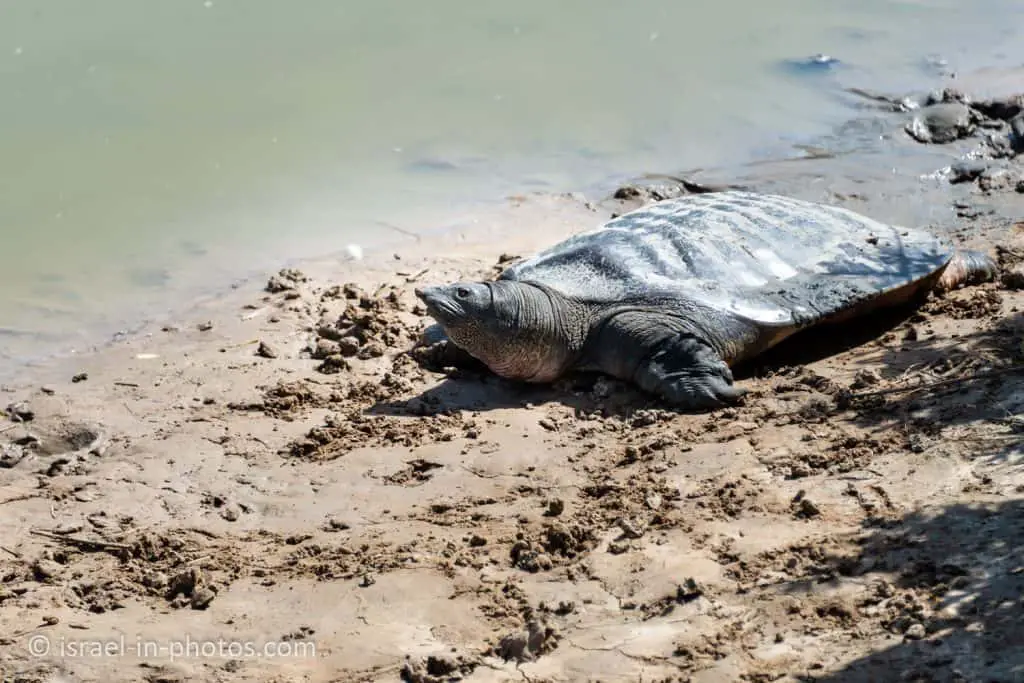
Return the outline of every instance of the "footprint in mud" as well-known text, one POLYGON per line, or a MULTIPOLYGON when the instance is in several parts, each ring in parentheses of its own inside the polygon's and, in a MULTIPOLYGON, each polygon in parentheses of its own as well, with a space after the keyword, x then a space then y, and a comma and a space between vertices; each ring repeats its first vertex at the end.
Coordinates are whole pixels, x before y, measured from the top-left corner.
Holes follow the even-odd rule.
POLYGON ((26 427, 11 433, 9 446, 16 446, 41 456, 57 456, 82 451, 94 452, 101 449, 105 438, 103 431, 96 425, 67 421, 59 421, 47 426, 36 422, 31 423, 31 428, 26 427))

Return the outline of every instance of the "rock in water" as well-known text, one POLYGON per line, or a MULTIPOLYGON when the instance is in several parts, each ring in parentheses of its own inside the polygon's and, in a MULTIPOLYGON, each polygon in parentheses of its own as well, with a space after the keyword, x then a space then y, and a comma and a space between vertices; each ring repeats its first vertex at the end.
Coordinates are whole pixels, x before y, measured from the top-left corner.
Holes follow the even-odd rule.
POLYGON ((957 102, 945 102, 930 105, 920 110, 906 127, 907 133, 920 143, 946 144, 971 135, 976 127, 975 117, 970 108, 964 104, 957 102))

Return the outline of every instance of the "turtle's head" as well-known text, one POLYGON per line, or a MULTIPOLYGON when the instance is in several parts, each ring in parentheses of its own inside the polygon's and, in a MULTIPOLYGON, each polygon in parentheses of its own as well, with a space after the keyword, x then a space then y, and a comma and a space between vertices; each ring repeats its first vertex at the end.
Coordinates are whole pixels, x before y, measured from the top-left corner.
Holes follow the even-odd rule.
POLYGON ((455 344, 484 363, 495 373, 506 378, 537 382, 553 380, 563 372, 581 347, 586 331, 581 329, 579 317, 571 315, 572 307, 566 300, 548 291, 526 283, 499 280, 492 282, 458 282, 446 285, 417 288, 415 294, 425 304, 428 314, 436 320, 455 344))

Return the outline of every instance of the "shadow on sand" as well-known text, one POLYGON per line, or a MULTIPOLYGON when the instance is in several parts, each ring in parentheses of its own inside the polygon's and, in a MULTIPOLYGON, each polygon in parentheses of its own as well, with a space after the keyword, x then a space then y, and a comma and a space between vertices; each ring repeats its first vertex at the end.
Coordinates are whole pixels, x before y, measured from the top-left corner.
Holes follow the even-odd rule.
MULTIPOLYGON (((916 304, 877 312, 855 321, 813 328, 797 334, 748 364, 734 368, 737 383, 773 374, 782 368, 805 365, 888 337, 888 343, 872 346, 849 360, 853 367, 877 368, 878 387, 861 387, 848 392, 836 417, 869 430, 912 429, 938 430, 947 427, 987 423, 985 437, 978 442, 979 452, 1008 453, 1020 447, 1024 434, 1024 420, 1015 417, 1024 410, 1024 391, 1020 391, 1024 333, 1024 314, 1016 314, 958 338, 916 338, 916 324, 929 320, 916 304)), ((502 380, 480 366, 449 371, 446 380, 413 399, 377 403, 368 410, 369 414, 399 416, 427 415, 462 410, 481 411, 553 403, 566 405, 578 413, 596 413, 627 418, 640 409, 670 410, 670 406, 634 387, 589 373, 573 375, 551 385, 531 385, 502 380)), ((744 400, 748 406, 757 405, 757 394, 744 400)))
POLYGON ((954 505, 934 511, 914 512, 883 529, 876 529, 862 542, 858 564, 892 577, 888 588, 883 588, 859 608, 877 610, 893 636, 893 646, 854 661, 836 673, 820 676, 808 675, 797 680, 820 683, 859 683, 898 681, 941 683, 959 681, 1011 682, 1024 680, 1024 499, 1014 499, 981 506, 954 505), (921 601, 931 606, 931 617, 920 611, 921 601), (907 592, 917 597, 907 600, 907 592))
POLYGON ((917 429, 942 433, 942 439, 962 441, 973 458, 1005 458, 1024 451, 1024 313, 1015 313, 978 331, 952 339, 908 339, 852 361, 856 364, 876 364, 883 368, 881 374, 893 384, 881 389, 855 392, 850 419, 854 424, 870 430, 917 429))

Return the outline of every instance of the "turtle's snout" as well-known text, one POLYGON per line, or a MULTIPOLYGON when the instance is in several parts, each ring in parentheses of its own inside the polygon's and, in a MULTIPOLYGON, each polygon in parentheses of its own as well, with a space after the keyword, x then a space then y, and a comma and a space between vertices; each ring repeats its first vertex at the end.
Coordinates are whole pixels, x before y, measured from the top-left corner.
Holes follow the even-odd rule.
POLYGON ((440 286, 430 286, 426 287, 419 287, 414 290, 415 295, 425 304, 428 313, 434 317, 440 319, 446 319, 457 313, 456 308, 447 293, 445 288, 440 286))
POLYGON ((425 287, 418 287, 413 290, 416 297, 425 303, 429 303, 433 300, 436 300, 438 293, 438 288, 429 286, 425 287))

